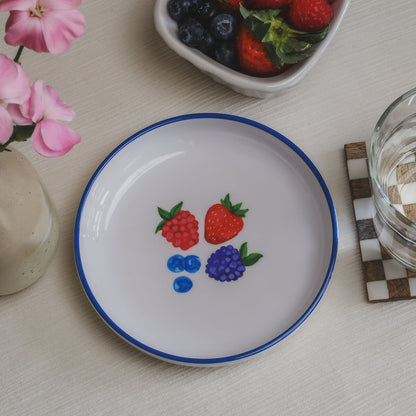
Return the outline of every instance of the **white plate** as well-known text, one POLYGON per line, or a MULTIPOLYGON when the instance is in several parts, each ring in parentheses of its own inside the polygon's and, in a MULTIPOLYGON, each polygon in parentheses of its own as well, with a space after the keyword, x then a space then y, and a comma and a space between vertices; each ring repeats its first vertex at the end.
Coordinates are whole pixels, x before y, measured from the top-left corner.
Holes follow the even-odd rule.
POLYGON ((151 355, 176 363, 191 365, 218 365, 239 361, 258 353, 281 341, 306 319, 320 300, 329 282, 335 261, 337 248, 337 229, 335 212, 329 191, 317 169, 302 151, 282 135, 267 127, 250 120, 223 114, 192 114, 162 121, 135 134, 120 145, 104 160, 91 179, 82 198, 76 219, 74 243, 77 268, 86 294, 99 314, 122 338, 151 355), (204 237, 204 221, 207 209, 229 193, 233 204, 243 202, 243 208, 248 208, 243 228, 237 236, 221 245, 209 244, 204 237), (183 200, 183 210, 190 210, 199 222, 199 243, 185 251, 174 247, 154 230, 160 221, 157 206, 168 210, 183 200), (238 249, 244 242, 248 242, 248 251, 264 255, 257 263, 247 268, 243 276, 232 282, 219 282, 205 273, 205 265, 210 255, 224 245, 231 245, 238 249), (202 265, 199 271, 176 273, 168 270, 167 261, 173 255, 194 255, 200 258, 202 265), (180 275, 192 280, 193 287, 185 294, 174 290, 174 281, 180 275))
POLYGON ((167 11, 167 4, 169 0, 156 0, 154 10, 154 18, 156 30, 168 46, 180 56, 191 63, 200 70, 205 73, 216 81, 242 94, 259 98, 264 98, 277 95, 300 82, 319 60, 333 39, 339 28, 349 5, 350 0, 337 0, 333 3, 334 13, 327 36, 323 41, 314 46, 314 52, 312 56, 305 60, 293 66, 281 74, 271 77, 257 77, 251 76, 235 71, 224 66, 203 54, 195 48, 191 48, 185 45, 178 39, 177 30, 177 24, 169 15, 167 11))

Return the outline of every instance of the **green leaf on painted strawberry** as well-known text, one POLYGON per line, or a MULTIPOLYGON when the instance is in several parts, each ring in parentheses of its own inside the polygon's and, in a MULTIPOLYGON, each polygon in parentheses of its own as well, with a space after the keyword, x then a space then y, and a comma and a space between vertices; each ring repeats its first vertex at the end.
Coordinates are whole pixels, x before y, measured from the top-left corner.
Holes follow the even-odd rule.
POLYGON ((227 194, 224 199, 220 199, 221 204, 227 208, 230 212, 244 218, 246 213, 250 210, 248 209, 241 209, 242 203, 239 203, 235 205, 232 205, 229 194, 227 194))

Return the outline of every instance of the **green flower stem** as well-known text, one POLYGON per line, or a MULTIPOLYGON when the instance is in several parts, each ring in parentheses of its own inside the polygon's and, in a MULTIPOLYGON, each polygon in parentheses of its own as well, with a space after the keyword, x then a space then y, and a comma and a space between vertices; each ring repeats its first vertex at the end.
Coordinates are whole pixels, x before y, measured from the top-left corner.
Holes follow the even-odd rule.
POLYGON ((20 61, 19 61, 24 48, 24 46, 22 45, 20 45, 16 54, 15 59, 14 57, 14 62, 15 62, 19 64, 20 64, 20 61))
POLYGON ((0 152, 6 151, 9 152, 11 151, 8 147, 11 143, 15 141, 13 134, 5 143, 1 144, 0 145, 0 152))
POLYGON ((13 133, 9 139, 5 142, 2 144, 0 144, 0 152, 7 151, 11 151, 8 147, 11 143, 16 142, 22 142, 28 140, 32 135, 35 128, 36 124, 31 124, 33 125, 21 125, 23 126, 16 125, 14 126, 13 133))

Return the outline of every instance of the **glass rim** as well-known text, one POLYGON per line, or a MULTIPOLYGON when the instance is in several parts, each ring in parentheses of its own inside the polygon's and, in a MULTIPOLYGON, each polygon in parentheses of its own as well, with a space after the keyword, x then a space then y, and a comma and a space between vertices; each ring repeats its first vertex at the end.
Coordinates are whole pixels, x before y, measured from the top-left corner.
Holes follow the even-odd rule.
POLYGON ((416 98, 416 87, 404 93, 394 100, 386 109, 378 120, 374 128, 370 141, 369 154, 368 158, 370 179, 373 187, 373 197, 375 191, 374 186, 376 187, 377 191, 388 211, 406 227, 408 227, 412 233, 416 233, 416 223, 410 220, 404 215, 392 204, 378 180, 376 169, 375 156, 375 149, 376 143, 379 137, 380 130, 388 116, 403 102, 413 96, 416 98))

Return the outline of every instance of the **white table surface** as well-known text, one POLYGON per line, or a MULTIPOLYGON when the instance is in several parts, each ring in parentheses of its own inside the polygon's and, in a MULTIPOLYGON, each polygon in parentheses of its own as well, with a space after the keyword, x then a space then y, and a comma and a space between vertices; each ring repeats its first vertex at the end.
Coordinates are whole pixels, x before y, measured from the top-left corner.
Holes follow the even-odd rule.
MULTIPOLYGON (((63 158, 46 159, 34 153, 29 143, 19 146, 39 171, 57 207, 61 225, 60 243, 55 257, 46 274, 34 285, 15 295, 0 298, 0 415, 68 415, 409 415, 414 413, 416 346, 416 301, 369 304, 366 299, 343 151, 344 143, 368 139, 380 114, 393 99, 415 86, 416 62, 416 2, 412 0, 352 0, 340 30, 323 57, 303 81, 284 95, 266 100, 244 97, 216 83, 169 50, 154 30, 151 0, 91 0, 80 6, 87 20, 86 34, 75 42, 68 53, 56 56, 24 51, 22 62, 33 78, 42 78, 59 91, 60 95, 78 114, 70 126, 81 134, 82 142, 63 158), (303 149, 320 170, 333 196, 339 223, 339 253, 332 280, 322 301, 306 322, 290 336, 264 354, 238 365, 218 368, 191 368, 173 365, 152 358, 130 346, 108 328, 89 304, 78 279, 72 255, 73 228, 77 207, 85 185, 100 162, 115 146, 135 132, 161 119, 191 112, 222 112, 250 118, 276 129, 303 149)), ((1 52, 13 52, 1 42, 1 52)), ((0 21, 2 27, 7 15, 3 14, 0 21)))

